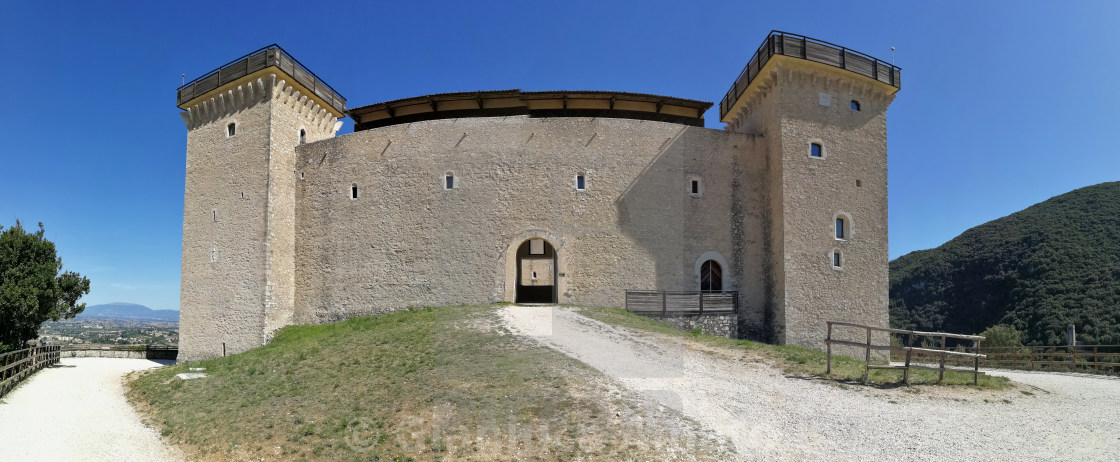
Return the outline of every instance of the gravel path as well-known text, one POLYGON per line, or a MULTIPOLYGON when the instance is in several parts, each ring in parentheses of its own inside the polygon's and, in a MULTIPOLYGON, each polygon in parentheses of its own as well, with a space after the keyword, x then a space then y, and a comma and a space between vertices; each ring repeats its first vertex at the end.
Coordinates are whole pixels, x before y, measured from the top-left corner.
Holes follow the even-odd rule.
POLYGON ((124 396, 122 377, 128 372, 159 367, 162 363, 140 359, 89 358, 62 358, 60 364, 41 370, 0 401, 0 460, 25 461, 168 461, 185 460, 177 449, 166 446, 154 430, 142 424, 139 417, 124 396))
POLYGON ((754 360, 743 360, 742 353, 716 349, 681 338, 631 331, 588 319, 567 308, 510 306, 502 310, 502 317, 511 330, 587 363, 631 390, 640 392, 698 421, 731 441, 743 460, 1120 460, 1120 434, 1114 430, 1120 411, 1120 379, 1069 374, 998 371, 1021 385, 1009 390, 993 391, 926 386, 879 389, 859 386, 840 386, 811 379, 783 376, 780 371, 754 360))

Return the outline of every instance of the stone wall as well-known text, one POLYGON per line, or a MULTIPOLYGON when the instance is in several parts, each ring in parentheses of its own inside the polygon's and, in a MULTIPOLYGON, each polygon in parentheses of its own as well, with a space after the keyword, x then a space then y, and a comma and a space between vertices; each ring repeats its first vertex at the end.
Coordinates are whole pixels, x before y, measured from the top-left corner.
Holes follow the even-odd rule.
POLYGON ((750 247, 761 231, 750 218, 728 222, 735 206, 743 218, 757 213, 750 204, 752 184, 738 177, 747 163, 754 137, 663 122, 597 118, 539 118, 514 116, 424 121, 362 131, 298 148, 296 261, 298 322, 319 322, 416 306, 513 301, 516 271, 515 250, 528 238, 544 238, 557 250, 558 302, 604 306, 622 306, 626 289, 697 290, 699 257, 711 251, 734 263, 724 270, 725 289, 751 294, 761 293, 761 274, 740 255, 756 252, 733 237, 746 235, 750 247), (701 177, 705 194, 695 198, 688 191, 689 177, 701 177), (444 175, 454 174, 457 187, 445 190, 444 175), (577 191, 574 179, 581 174, 586 178, 586 190, 577 191), (358 185, 358 198, 351 198, 351 185, 358 185))
POLYGON ((738 127, 760 133, 767 141, 766 149, 770 164, 771 226, 773 239, 770 263, 776 285, 771 302, 775 316, 777 342, 822 348, 828 319, 887 327, 887 180, 886 111, 893 97, 892 90, 877 83, 854 78, 844 70, 793 58, 776 57, 753 85, 759 87, 746 111, 750 113, 738 127), (846 218, 849 230, 844 239, 836 238, 835 221, 838 216, 846 218), (810 157, 810 143, 820 143, 825 149, 822 157, 810 157), (833 252, 841 252, 841 267, 833 266, 833 252), (859 102, 859 110, 852 109, 851 101, 859 102))
POLYGON ((331 137, 338 128, 336 120, 284 80, 285 76, 266 70, 236 81, 197 101, 183 115, 188 128, 184 210, 181 304, 181 327, 183 359, 199 359, 244 351, 266 342, 272 331, 292 322, 294 291, 294 152, 300 128, 306 129, 308 142, 331 137), (229 136, 228 125, 234 124, 234 134, 229 136))
POLYGON ((703 334, 734 339, 740 338, 739 331, 739 317, 733 314, 729 315, 678 315, 674 316, 642 315, 663 322, 683 331, 691 331, 696 328, 700 328, 703 334))

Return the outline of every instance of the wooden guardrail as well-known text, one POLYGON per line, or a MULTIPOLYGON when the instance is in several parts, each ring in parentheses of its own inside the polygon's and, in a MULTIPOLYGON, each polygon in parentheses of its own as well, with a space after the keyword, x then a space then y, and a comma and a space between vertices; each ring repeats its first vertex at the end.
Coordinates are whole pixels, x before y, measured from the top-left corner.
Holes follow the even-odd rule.
POLYGON ((626 291, 625 310, 637 314, 669 316, 680 315, 733 314, 738 312, 738 291, 713 292, 693 291, 626 291))
POLYGON ((826 340, 827 358, 826 375, 831 376, 832 345, 850 346, 865 349, 865 369, 863 380, 867 379, 870 369, 891 369, 903 371, 903 383, 910 384, 910 368, 939 371, 939 381, 944 380, 944 371, 972 372, 974 376, 974 384, 978 384, 979 361, 987 356, 978 353, 980 344, 986 337, 981 336, 945 333, 941 332, 927 332, 877 327, 837 321, 827 321, 828 328, 826 340), (871 365, 871 350, 901 351, 905 352, 905 365, 871 365), (862 329, 866 331, 866 342, 856 342, 832 339, 834 327, 848 327, 862 329), (872 332, 882 332, 906 335, 905 346, 885 345, 872 344, 872 332), (947 349, 946 341, 950 338, 973 341, 975 352, 962 352, 947 349), (921 365, 912 363, 914 353, 933 355, 939 357, 939 367, 921 365), (946 359, 950 356, 961 358, 971 358, 973 363, 971 370, 963 368, 946 367, 946 359), (940 339, 940 348, 925 348, 913 346, 917 337, 940 339))
MULTIPOLYGON (((986 358, 981 362, 984 367, 1036 370, 1075 370, 1088 373, 1113 374, 1120 372, 1120 345, 1084 345, 1070 346, 1034 346, 986 348, 986 358)), ((964 351, 972 350, 966 347, 964 351)))
POLYGON ((37 371, 49 365, 56 364, 60 359, 60 346, 39 346, 31 348, 16 350, 8 353, 0 354, 0 397, 3 396, 20 382, 37 371))

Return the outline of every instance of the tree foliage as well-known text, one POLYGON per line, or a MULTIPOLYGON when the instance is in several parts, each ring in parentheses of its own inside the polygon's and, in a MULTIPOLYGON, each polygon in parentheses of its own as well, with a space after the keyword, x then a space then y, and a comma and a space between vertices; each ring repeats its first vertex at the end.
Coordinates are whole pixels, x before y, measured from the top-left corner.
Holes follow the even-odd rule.
POLYGON ((88 279, 70 271, 63 272, 61 259, 57 257, 54 244, 44 238, 44 228, 40 222, 38 232, 27 233, 17 219, 15 226, 4 229, 0 226, 0 351, 22 348, 26 341, 36 338, 40 325, 46 321, 72 318, 84 310, 85 304, 78 304, 79 297, 89 293, 90 283, 88 279))
POLYGON ((1082 188, 1050 199, 1013 214, 970 229, 938 248, 910 253, 890 262, 890 313, 892 327, 974 334, 998 324, 1005 324, 1022 333, 1024 343, 1030 345, 1064 345, 1066 327, 1073 323, 1077 328, 1079 341, 1088 344, 1120 344, 1120 181, 1082 188))

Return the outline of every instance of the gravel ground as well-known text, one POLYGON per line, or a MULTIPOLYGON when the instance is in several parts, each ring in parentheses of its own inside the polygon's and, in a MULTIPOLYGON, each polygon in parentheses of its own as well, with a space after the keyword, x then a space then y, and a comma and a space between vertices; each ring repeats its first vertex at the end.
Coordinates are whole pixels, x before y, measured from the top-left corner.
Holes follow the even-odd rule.
POLYGON ((713 348, 685 339, 619 328, 589 319, 568 308, 509 306, 502 310, 502 317, 511 330, 587 363, 623 386, 677 410, 730 440, 743 460, 1120 460, 1120 434, 1114 431, 1120 412, 1120 379, 1074 374, 991 371, 1019 383, 1012 389, 995 391, 929 386, 882 388, 840 385, 807 378, 791 377, 743 353, 713 348))
POLYGON ((140 418, 125 398, 122 379, 127 372, 163 366, 160 362, 138 359, 94 358, 62 358, 60 364, 41 370, 0 401, 0 461, 172 461, 185 460, 177 449, 165 445, 154 430, 142 424, 140 418))

